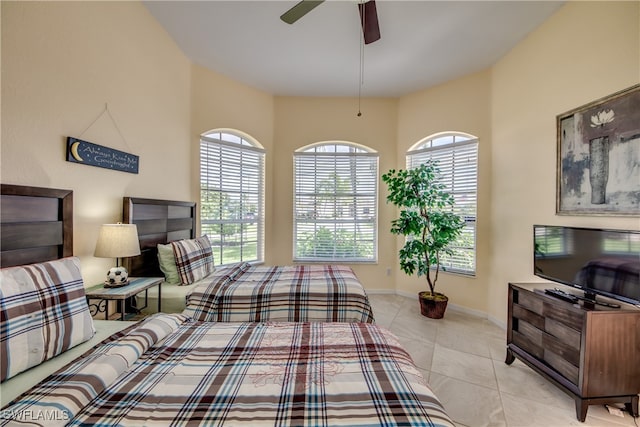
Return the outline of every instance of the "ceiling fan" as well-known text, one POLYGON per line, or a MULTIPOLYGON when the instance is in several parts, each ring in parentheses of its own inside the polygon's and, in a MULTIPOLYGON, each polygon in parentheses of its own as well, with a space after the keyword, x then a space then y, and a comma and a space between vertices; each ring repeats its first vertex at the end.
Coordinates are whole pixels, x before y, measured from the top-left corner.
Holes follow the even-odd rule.
MULTIPOLYGON (((369 1, 358 2, 358 6, 365 44, 370 44, 380 39, 380 33, 375 0, 367 0, 369 1)), ((279 17, 288 24, 292 24, 304 16, 325 1, 325 0, 302 0, 279 17)))

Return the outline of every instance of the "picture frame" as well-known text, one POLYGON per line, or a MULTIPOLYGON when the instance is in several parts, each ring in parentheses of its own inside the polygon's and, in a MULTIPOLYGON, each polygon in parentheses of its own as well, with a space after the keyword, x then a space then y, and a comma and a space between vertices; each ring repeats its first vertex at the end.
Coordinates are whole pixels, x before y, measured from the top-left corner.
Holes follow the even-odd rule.
POLYGON ((556 214, 561 215, 587 215, 640 216, 640 83, 633 86, 556 116, 557 138, 557 183, 556 214))
POLYGON ((88 165, 112 170, 138 174, 139 170, 139 156, 96 144, 69 136, 67 139, 66 160, 70 162, 88 165))

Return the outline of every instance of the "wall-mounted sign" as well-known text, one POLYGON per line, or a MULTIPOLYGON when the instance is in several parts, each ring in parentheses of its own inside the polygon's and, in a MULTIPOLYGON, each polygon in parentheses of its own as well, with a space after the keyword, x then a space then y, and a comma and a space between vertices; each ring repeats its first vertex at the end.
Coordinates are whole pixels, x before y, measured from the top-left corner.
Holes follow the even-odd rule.
POLYGON ((131 173, 138 174, 139 164, 139 156, 112 149, 68 136, 67 141, 67 161, 131 173))

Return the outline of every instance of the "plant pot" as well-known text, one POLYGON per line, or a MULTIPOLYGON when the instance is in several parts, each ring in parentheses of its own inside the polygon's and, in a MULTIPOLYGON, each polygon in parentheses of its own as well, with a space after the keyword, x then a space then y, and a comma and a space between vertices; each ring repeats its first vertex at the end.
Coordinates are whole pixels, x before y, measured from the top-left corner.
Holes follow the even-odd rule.
POLYGON ((443 318, 445 313, 448 301, 448 297, 441 293, 436 293, 432 296, 430 292, 424 291, 419 293, 419 298, 421 310, 421 314, 426 317, 434 319, 439 319, 443 318))

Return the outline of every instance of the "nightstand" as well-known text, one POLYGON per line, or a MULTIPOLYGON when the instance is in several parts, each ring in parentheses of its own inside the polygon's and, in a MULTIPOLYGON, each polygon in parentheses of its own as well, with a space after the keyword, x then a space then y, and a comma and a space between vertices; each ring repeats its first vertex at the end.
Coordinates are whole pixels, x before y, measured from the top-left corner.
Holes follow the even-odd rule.
POLYGON ((89 304, 91 315, 93 316, 100 312, 105 312, 105 319, 110 320, 109 309, 109 301, 117 301, 117 312, 121 313, 120 320, 125 320, 126 313, 125 306, 125 301, 130 298, 144 291, 145 295, 145 305, 137 309, 147 308, 148 296, 148 290, 154 286, 158 286, 158 312, 161 312, 161 285, 164 279, 160 277, 142 277, 140 278, 130 278, 130 284, 121 287, 107 288, 102 284, 94 286, 85 290, 86 297, 89 304), (91 304, 89 300, 101 300, 96 304, 91 304))

